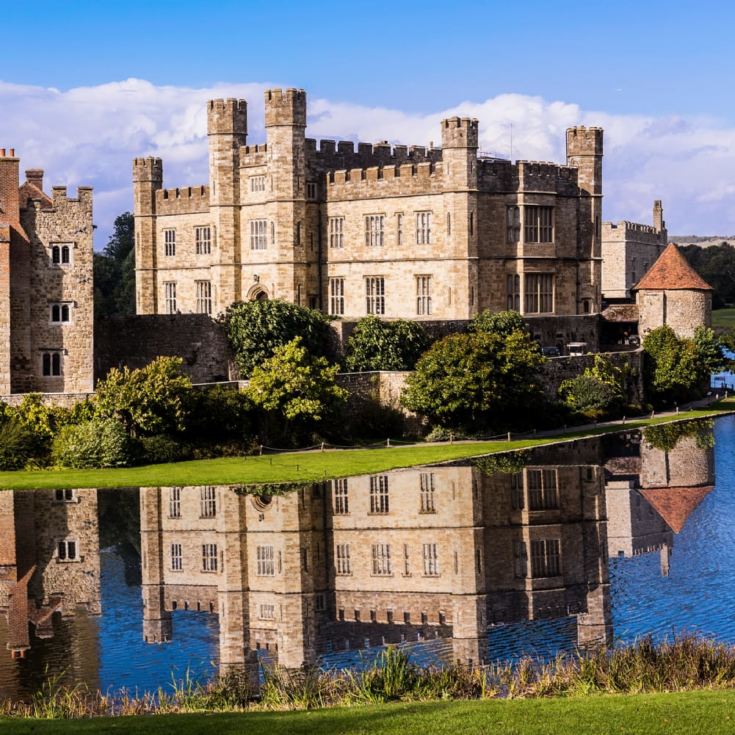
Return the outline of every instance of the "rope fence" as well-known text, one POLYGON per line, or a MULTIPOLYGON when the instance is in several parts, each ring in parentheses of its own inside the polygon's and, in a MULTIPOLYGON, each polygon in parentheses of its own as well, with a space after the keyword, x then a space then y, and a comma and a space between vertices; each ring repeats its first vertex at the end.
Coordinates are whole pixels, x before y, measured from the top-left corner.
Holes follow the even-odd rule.
MULTIPOLYGON (((466 442, 493 441, 511 441, 531 438, 545 435, 552 436, 560 429, 552 429, 539 432, 535 429, 530 431, 514 433, 510 432, 491 435, 474 435, 470 438, 457 439, 450 431, 448 440, 444 442, 418 442, 410 440, 390 438, 378 442, 358 444, 338 444, 324 441, 307 447, 297 448, 281 448, 264 445, 258 445, 258 456, 269 456, 283 454, 304 454, 322 452, 329 450, 377 449, 404 447, 420 447, 443 443, 452 444, 457 441, 466 442)), ((709 394, 707 399, 693 402, 682 407, 675 405, 671 411, 661 411, 658 415, 679 415, 680 411, 708 405, 709 402, 727 398, 734 389, 728 386, 722 393, 709 394)), ((657 416, 656 411, 652 411, 631 416, 624 416, 620 419, 607 422, 598 422, 570 427, 565 424, 560 430, 571 428, 582 430, 586 428, 604 426, 619 423, 624 426, 629 421, 634 421, 638 419, 653 419, 657 416)))

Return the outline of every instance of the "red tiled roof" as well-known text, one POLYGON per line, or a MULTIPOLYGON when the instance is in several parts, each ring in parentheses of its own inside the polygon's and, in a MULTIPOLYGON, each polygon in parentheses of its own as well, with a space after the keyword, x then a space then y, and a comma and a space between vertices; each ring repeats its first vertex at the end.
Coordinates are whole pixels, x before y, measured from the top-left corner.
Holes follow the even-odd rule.
POLYGON ((29 200, 36 199, 40 199, 44 208, 52 207, 52 200, 39 188, 35 185, 27 181, 19 188, 20 200, 20 208, 23 209, 27 208, 29 200))
POLYGON ((675 533, 680 533, 691 514, 708 494, 713 490, 713 486, 686 488, 682 487, 648 488, 640 491, 643 496, 675 533))
POLYGON ((712 290, 711 286, 693 269, 675 243, 670 243, 665 249, 653 265, 638 283, 634 286, 634 290, 712 290))

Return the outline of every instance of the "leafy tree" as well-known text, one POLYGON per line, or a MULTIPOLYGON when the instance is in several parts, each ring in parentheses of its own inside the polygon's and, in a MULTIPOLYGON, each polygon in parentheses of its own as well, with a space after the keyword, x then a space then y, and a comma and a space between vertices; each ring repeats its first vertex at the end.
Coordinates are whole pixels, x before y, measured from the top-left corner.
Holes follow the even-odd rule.
POLYGON ((274 355, 277 349, 300 337, 305 348, 314 355, 332 358, 336 355, 336 338, 329 325, 329 320, 319 312, 280 300, 264 300, 237 303, 229 307, 223 319, 230 345, 234 353, 237 366, 244 377, 249 377, 258 366, 274 355))
POLYGON ((600 354, 596 354, 594 360, 593 366, 586 368, 582 375, 564 381, 561 385, 558 392, 561 399, 570 410, 589 419, 597 419, 607 415, 613 415, 619 412, 624 407, 626 400, 626 371, 622 368, 616 366, 607 358, 600 354))
POLYGON ((252 402, 283 424, 283 433, 285 437, 293 432, 293 437, 298 437, 309 428, 320 424, 336 410, 347 399, 347 391, 336 385, 337 365, 330 365, 325 358, 312 355, 303 344, 299 336, 284 345, 276 348, 273 355, 254 369, 246 393, 252 402))
POLYGON ((508 427, 523 421, 532 407, 537 409, 543 395, 539 378, 539 370, 544 360, 537 342, 524 330, 516 330, 507 335, 500 332, 478 332, 451 335, 433 344, 419 360, 415 371, 409 378, 401 400, 404 406, 428 418, 431 422, 445 427, 471 429, 508 427))
POLYGON ((37 451, 37 439, 29 428, 17 419, 11 418, 0 423, 0 471, 18 470, 23 468, 34 459, 37 451))
POLYGON ((673 450, 681 439, 688 436, 694 437, 696 446, 700 449, 709 449, 714 447, 714 423, 710 418, 691 421, 674 422, 645 427, 643 434, 646 441, 655 448, 667 452, 673 450))
POLYGON ((117 216, 114 222, 112 235, 102 253, 94 253, 95 318, 135 314, 135 265, 134 242, 134 217, 129 211, 117 216))
POLYGON ((419 323, 407 320, 383 321, 374 316, 369 316, 359 320, 347 341, 346 350, 346 364, 349 369, 355 371, 388 370, 409 370, 413 369, 419 357, 429 347, 430 339, 426 331, 419 323))
POLYGON ((704 247, 697 245, 685 246, 680 248, 690 264, 713 288, 713 307, 718 308, 735 302, 735 247, 724 241, 719 245, 704 247))
POLYGON ((723 369, 729 363, 722 353, 722 344, 711 329, 701 327, 697 329, 693 339, 680 339, 669 326, 663 326, 649 332, 643 340, 644 360, 644 377, 647 394, 657 405, 669 405, 674 402, 680 402, 696 398, 706 390, 712 373, 723 369))
POLYGON ((223 386, 215 386, 204 390, 193 390, 190 402, 190 414, 185 432, 190 439, 200 441, 203 437, 209 442, 222 442, 234 440, 244 441, 253 434, 253 404, 249 397, 236 389, 223 386))
POLYGON ((474 317, 469 328, 471 332, 483 332, 494 333, 502 335, 509 335, 516 331, 528 332, 528 326, 519 312, 511 311, 492 312, 487 309, 474 317))
POLYGON ((159 357, 144 368, 132 370, 126 367, 121 370, 113 368, 97 386, 96 401, 96 413, 98 417, 118 419, 132 436, 161 434, 183 432, 189 412, 192 387, 190 379, 181 372, 183 360, 177 357, 159 357))
POLYGON ((131 441, 123 426, 115 419, 96 418, 76 425, 65 426, 54 440, 52 454, 55 464, 60 466, 78 469, 122 467, 129 465, 132 459, 131 441))

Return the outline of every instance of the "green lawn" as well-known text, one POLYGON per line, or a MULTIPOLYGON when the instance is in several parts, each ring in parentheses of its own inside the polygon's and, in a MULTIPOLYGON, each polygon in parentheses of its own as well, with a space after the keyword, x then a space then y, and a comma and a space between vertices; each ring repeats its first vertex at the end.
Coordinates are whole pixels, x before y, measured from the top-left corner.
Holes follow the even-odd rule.
POLYGON ((718 327, 735 327, 735 308, 724 308, 715 310, 712 313, 712 318, 713 326, 718 327))
MULTIPOLYGON (((214 459, 105 470, 51 470, 0 472, 0 489, 49 489, 93 487, 98 488, 137 486, 205 485, 214 484, 227 485, 269 483, 307 482, 343 476, 375 473, 393 469, 539 446, 565 440, 575 439, 619 431, 623 426, 621 422, 591 429, 560 432, 551 437, 522 439, 510 441, 464 442, 449 444, 427 444, 392 448, 318 451, 306 453, 286 453, 276 455, 214 459)), ((683 412, 677 416, 663 416, 626 422, 625 428, 638 428, 670 421, 714 416, 735 411, 735 398, 729 398, 707 408, 683 412)))
POLYGON ((730 691, 701 691, 695 692, 642 695, 618 695, 502 701, 439 702, 341 708, 303 712, 191 715, 163 715, 125 718, 55 721, 23 720, 0 720, 0 733, 58 735, 94 733, 130 733, 191 735, 201 733, 257 735, 408 735, 414 733, 425 735, 547 735, 558 733, 566 735, 731 735, 735 730, 735 693, 730 691))

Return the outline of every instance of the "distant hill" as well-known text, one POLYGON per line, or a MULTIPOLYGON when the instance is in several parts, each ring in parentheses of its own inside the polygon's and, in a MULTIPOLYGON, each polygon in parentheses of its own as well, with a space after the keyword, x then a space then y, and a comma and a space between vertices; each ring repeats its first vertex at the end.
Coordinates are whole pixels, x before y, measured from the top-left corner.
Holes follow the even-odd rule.
POLYGON ((714 235, 707 236, 685 235, 680 236, 676 235, 670 235, 668 240, 681 245, 697 245, 704 248, 719 245, 724 242, 729 244, 735 246, 735 235, 728 236, 714 235))

